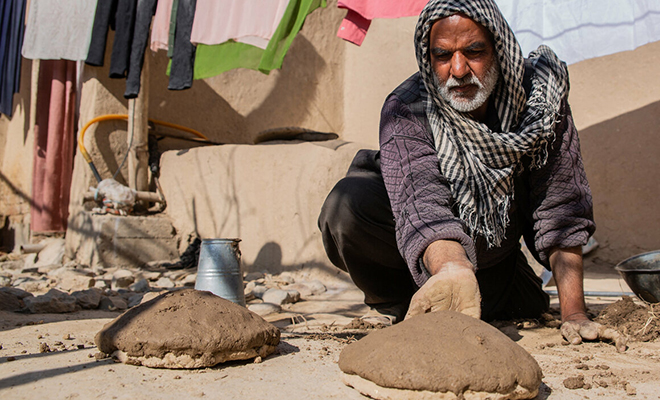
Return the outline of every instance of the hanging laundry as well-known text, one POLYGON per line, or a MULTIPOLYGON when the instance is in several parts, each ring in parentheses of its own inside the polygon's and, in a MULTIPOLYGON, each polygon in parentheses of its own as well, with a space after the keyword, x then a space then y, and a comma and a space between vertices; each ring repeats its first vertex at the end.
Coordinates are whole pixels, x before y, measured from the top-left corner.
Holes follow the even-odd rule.
POLYGON ((115 33, 111 55, 109 76, 112 78, 126 78, 130 60, 131 45, 133 40, 133 35, 137 2, 134 0, 99 0, 97 10, 94 19, 93 34, 86 59, 87 65, 100 66, 104 65, 104 60, 107 38, 108 28, 114 29, 115 33))
POLYGON ((157 0, 138 0, 133 37, 130 54, 130 59, 126 84, 125 98, 136 98, 139 92, 141 81, 140 81, 144 60, 144 56, 149 39, 151 22, 156 10, 157 0))
POLYGON ((159 49, 168 50, 171 14, 173 5, 173 0, 158 0, 158 2, 152 26, 150 49, 155 52, 159 50, 159 49))
POLYGON ((289 0, 197 0, 197 4, 191 36, 191 42, 198 44, 217 45, 232 40, 253 45, 265 49, 270 39, 277 28, 288 5, 289 0))
POLYGON ((19 91, 20 81, 21 59, 21 50, 24 31, 25 9, 25 0, 11 0, 7 1, 3 1, 0 5, 0 112, 11 118, 13 111, 13 95, 19 91))
POLYGON ((72 61, 62 60, 41 60, 38 80, 33 169, 33 181, 32 188, 33 198, 31 210, 31 231, 36 232, 65 232, 68 214, 69 196, 72 176, 75 135, 76 63, 72 61))
POLYGON ((260 71, 267 74, 272 70, 281 68, 284 58, 296 36, 302 27, 307 16, 318 8, 326 8, 326 0, 290 0, 279 24, 265 50, 248 44, 231 41, 213 46, 198 44, 194 67, 194 79, 201 79, 215 76, 232 69, 239 68, 246 68, 260 71))
POLYGON ((348 9, 348 13, 340 26, 337 36, 359 46, 363 41, 372 20, 378 18, 395 18, 411 16, 418 16, 429 0, 338 0, 338 7, 348 9))
POLYGON ((86 60, 88 52, 97 2, 88 0, 31 0, 29 8, 24 40, 21 54, 26 58, 33 59, 49 59, 86 60))
POLYGON ((178 0, 178 5, 176 11, 176 20, 174 40, 170 42, 174 44, 173 54, 170 63, 170 75, 168 89, 173 90, 181 90, 190 88, 192 86, 194 65, 195 61, 195 46, 190 40, 195 11, 196 5, 196 0, 178 0))

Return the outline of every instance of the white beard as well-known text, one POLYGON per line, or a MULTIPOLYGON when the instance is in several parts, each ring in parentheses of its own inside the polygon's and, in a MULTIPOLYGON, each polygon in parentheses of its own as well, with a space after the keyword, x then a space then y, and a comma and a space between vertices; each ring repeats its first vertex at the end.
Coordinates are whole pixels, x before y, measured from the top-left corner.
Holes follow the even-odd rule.
POLYGON ((486 102, 493 91, 499 80, 500 70, 499 63, 494 61, 481 82, 473 73, 460 79, 451 76, 446 82, 442 82, 434 72, 433 76, 434 82, 441 97, 453 108, 457 111, 466 113, 471 112, 482 106, 486 102), (456 93, 452 93, 450 89, 469 84, 476 85, 478 89, 475 95, 470 98, 456 93))

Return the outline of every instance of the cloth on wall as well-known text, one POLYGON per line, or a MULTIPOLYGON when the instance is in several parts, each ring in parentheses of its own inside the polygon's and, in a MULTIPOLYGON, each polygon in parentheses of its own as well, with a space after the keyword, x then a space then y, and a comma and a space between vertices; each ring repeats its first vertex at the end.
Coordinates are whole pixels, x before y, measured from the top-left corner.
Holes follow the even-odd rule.
POLYGON ((378 18, 395 18, 413 16, 418 16, 424 7, 428 2, 428 0, 338 0, 338 7, 343 8, 348 10, 347 15, 342 22, 338 31, 337 36, 359 46, 363 42, 372 20, 378 18))
POLYGON ((293 41, 303 25, 308 15, 317 9, 326 7, 326 0, 290 0, 279 24, 265 50, 252 45, 231 41, 216 45, 207 45, 199 44, 197 48, 194 67, 194 79, 201 79, 215 76, 232 69, 239 68, 246 68, 260 71, 267 74, 272 70, 281 68, 284 59, 293 41))
POLYGON ((34 59, 53 59, 86 60, 89 47, 97 2, 88 0, 31 0, 28 13, 27 22, 22 50, 22 54, 25 58, 34 59))
POLYGON ((191 36, 191 41, 195 44, 200 44, 214 45, 223 43, 229 40, 233 40, 253 45, 265 49, 269 41, 276 30, 288 5, 289 0, 197 0, 197 3, 191 36))
POLYGON ((0 112, 11 118, 13 111, 13 95, 19 91, 20 81, 21 59, 21 50, 24 31, 25 9, 25 0, 11 0, 0 3, 0 112))
POLYGON ((37 103, 33 168, 33 201, 31 211, 31 231, 36 232, 60 232, 66 230, 75 141, 76 67, 75 61, 61 60, 41 60, 40 64, 37 93, 37 103))

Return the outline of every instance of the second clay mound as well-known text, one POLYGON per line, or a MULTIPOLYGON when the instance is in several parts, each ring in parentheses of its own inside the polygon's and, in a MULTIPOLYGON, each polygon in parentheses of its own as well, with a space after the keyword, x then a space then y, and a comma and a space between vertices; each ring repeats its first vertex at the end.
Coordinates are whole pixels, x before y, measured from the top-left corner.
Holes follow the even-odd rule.
POLYGON ((242 307, 208 292, 187 289, 168 293, 157 297, 132 309, 105 325, 94 339, 100 351, 109 354, 126 363, 161 368, 198 368, 209 367, 226 361, 265 357, 275 351, 280 339, 280 333, 278 329, 255 314, 242 307))
POLYGON ((536 397, 542 378, 542 372, 538 364, 530 354, 497 329, 482 321, 453 311, 439 311, 414 317, 392 327, 377 331, 346 347, 340 355, 339 364, 345 383, 372 398, 385 400, 414 399, 527 399, 536 397))

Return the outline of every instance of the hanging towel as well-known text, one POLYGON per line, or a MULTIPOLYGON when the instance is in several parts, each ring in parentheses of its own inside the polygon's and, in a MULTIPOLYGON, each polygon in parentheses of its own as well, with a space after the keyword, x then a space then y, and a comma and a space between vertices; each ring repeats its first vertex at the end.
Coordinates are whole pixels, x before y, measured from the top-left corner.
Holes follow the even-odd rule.
POLYGON ((194 67, 194 79, 201 79, 215 76, 232 69, 239 68, 246 68, 260 71, 267 74, 272 70, 281 68, 285 56, 308 15, 318 8, 326 8, 326 0, 290 0, 278 27, 265 50, 248 44, 230 41, 219 45, 208 45, 198 44, 194 67))
POLYGON ((173 4, 173 0, 158 0, 158 3, 152 25, 150 49, 155 52, 160 49, 164 50, 168 49, 169 38, 170 22, 173 4))
POLYGON ((270 39, 276 30, 288 5, 289 0, 197 0, 197 3, 191 36, 191 41, 195 44, 200 44, 214 45, 223 43, 231 39, 237 41, 254 45, 265 49, 270 39))
POLYGON ((88 52, 97 2, 88 0, 31 0, 28 14, 27 23, 22 51, 23 57, 31 59, 49 59, 86 60, 88 52))
POLYGON ((40 62, 37 95, 33 179, 32 191, 33 199, 31 211, 31 231, 36 232, 61 232, 66 230, 73 163, 73 157, 75 138, 74 126, 75 126, 74 116, 75 110, 76 62, 64 60, 44 60, 40 62))
POLYGON ((0 20, 2 25, 0 27, 0 112, 11 118, 13 111, 13 95, 19 91, 20 81, 21 57, 21 50, 24 31, 25 9, 25 0, 11 0, 0 3, 0 20))
POLYGON ((372 20, 378 18, 395 18, 411 16, 418 16, 423 8, 428 2, 428 0, 338 0, 338 7, 348 9, 348 13, 340 26, 337 36, 359 46, 363 41, 372 20))
POLYGON ((173 90, 181 90, 191 88, 193 79, 193 71, 195 59, 195 45, 191 43, 190 38, 194 17, 196 5, 196 0, 177 0, 175 33, 173 42, 174 46, 171 63, 170 61, 171 68, 168 89, 173 90))

